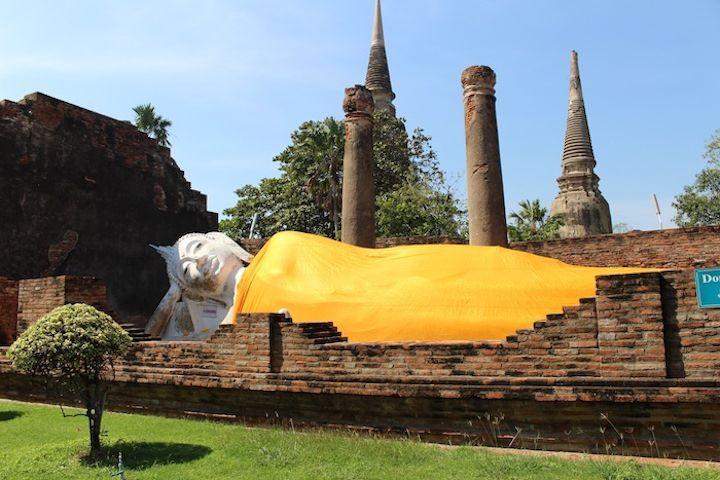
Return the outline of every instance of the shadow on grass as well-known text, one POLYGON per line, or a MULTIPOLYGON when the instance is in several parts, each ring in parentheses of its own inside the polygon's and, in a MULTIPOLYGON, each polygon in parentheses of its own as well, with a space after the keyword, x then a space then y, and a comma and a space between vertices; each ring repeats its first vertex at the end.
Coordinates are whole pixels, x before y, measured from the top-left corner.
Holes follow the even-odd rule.
POLYGON ((122 453, 124 467, 133 470, 144 470, 156 465, 163 465, 187 463, 204 457, 213 452, 211 448, 201 445, 159 442, 126 442, 120 441, 114 444, 104 447, 102 452, 96 457, 87 456, 81 459, 84 465, 92 467, 116 467, 118 463, 118 454, 122 453))
POLYGON ((22 416, 24 415, 24 413, 19 411, 11 410, 9 411, 0 411, 0 422, 3 421, 9 421, 22 416))

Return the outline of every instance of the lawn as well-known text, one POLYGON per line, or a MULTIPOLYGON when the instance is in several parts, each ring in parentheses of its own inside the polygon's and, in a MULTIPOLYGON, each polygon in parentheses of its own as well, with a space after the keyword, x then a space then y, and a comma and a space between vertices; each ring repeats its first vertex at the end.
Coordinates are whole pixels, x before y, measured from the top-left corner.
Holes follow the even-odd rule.
MULTIPOLYGON (((209 479, 213 480, 234 479, 433 479, 552 480, 573 479, 627 480, 656 479, 699 480, 720 479, 720 470, 674 469, 630 463, 604 463, 592 461, 568 461, 551 458, 502 455, 479 448, 448 448, 411 441, 378 439, 350 433, 314 431, 291 431, 278 428, 249 428, 244 426, 192 420, 167 419, 160 417, 107 413, 104 420, 105 442, 114 459, 120 450, 124 457, 127 480, 209 479)), ((81 457, 88 447, 85 417, 63 418, 58 407, 0 401, 0 480, 49 479, 109 479, 114 471, 109 461, 89 466, 81 457)))

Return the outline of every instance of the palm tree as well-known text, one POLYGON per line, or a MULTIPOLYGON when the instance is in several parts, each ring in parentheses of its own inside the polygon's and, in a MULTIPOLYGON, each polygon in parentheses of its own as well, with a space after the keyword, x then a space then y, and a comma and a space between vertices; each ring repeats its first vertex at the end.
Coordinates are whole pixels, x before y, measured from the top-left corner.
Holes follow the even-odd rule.
POLYGON ((319 207, 329 214, 333 224, 335 238, 339 238, 340 232, 340 218, 342 202, 342 190, 341 181, 344 145, 344 125, 331 117, 321 122, 314 122, 301 131, 302 140, 300 144, 301 154, 305 155, 310 162, 306 184, 307 189, 319 207))
POLYGON ((155 113, 154 105, 148 104, 139 105, 133 108, 136 115, 135 124, 137 128, 156 139, 160 145, 170 147, 169 134, 168 129, 172 126, 172 122, 155 113))
POLYGON ((169 140, 169 134, 168 130, 172 125, 171 121, 162 117, 158 115, 156 118, 156 123, 153 129, 154 136, 160 145, 170 147, 171 143, 169 140))
POLYGON ((540 205, 540 201, 536 199, 532 201, 528 200, 524 200, 519 203, 520 211, 511 213, 509 217, 513 220, 514 224, 508 226, 508 231, 511 241, 529 241, 546 240, 559 237, 559 229, 564 223, 562 217, 558 215, 552 216, 548 215, 548 210, 540 205))

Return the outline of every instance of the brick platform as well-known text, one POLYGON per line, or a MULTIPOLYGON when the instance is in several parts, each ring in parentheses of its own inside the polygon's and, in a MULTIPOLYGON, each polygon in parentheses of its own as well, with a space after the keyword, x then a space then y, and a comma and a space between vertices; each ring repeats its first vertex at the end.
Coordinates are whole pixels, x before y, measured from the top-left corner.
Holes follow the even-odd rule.
MULTIPOLYGON (((692 270, 601 277, 597 278, 597 295, 541 320, 501 342, 399 343, 349 344, 331 323, 296 324, 279 315, 249 315, 240 317, 237 326, 223 326, 208 342, 151 342, 136 344, 116 368, 116 387, 110 401, 116 409, 236 419, 288 421, 366 429, 416 436, 426 440, 530 448, 720 460, 720 310, 700 311, 694 302, 692 270)), ((0 355, 0 396, 19 399, 48 400, 28 379, 13 372, 7 360, 0 355)))

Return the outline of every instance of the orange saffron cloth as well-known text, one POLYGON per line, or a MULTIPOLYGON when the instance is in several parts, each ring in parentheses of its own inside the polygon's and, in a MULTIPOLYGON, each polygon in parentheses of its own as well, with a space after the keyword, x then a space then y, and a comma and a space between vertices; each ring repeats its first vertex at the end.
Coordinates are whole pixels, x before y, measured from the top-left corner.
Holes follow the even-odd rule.
POLYGON ((462 245, 417 245, 378 249, 359 248, 319 236, 295 232, 283 232, 273 236, 249 265, 237 287, 234 313, 271 313, 287 308, 296 323, 330 321, 352 342, 501 340, 520 329, 531 328, 535 321, 544 320, 547 314, 562 312, 562 306, 578 305, 580 298, 595 296, 595 276, 655 271, 641 268, 605 268, 574 266, 557 260, 501 247, 481 247, 462 245))

